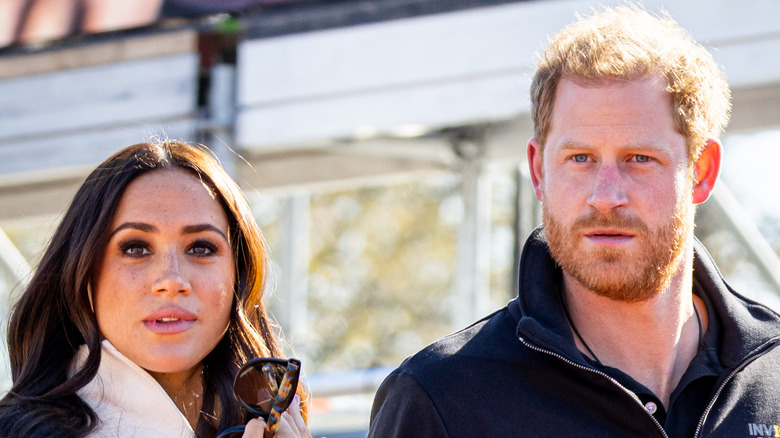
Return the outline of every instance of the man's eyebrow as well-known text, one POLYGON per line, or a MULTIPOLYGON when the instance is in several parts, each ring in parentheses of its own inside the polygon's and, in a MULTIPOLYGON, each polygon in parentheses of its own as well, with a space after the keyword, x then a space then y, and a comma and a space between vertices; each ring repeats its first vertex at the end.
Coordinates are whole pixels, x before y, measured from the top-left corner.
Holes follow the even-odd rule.
POLYGON ((666 149, 661 145, 652 141, 647 141, 642 143, 634 145, 627 147, 630 149, 641 150, 658 151, 662 152, 666 149))
POLYGON ((199 233, 205 231, 211 231, 217 233, 223 237, 226 241, 230 241, 227 237, 224 232, 215 226, 210 224, 197 224, 193 225, 187 225, 182 228, 182 234, 192 234, 199 233))
POLYGON ((114 235, 120 231, 126 229, 134 229, 145 232, 150 233, 156 233, 159 231, 158 228, 150 224, 141 222, 125 222, 112 231, 109 236, 109 240, 114 235))
MULTIPOLYGON (((652 140, 648 140, 633 144, 624 145, 623 149, 632 150, 664 151, 664 147, 657 142, 652 140)), ((587 150, 595 148, 592 145, 585 143, 567 140, 558 147, 559 150, 579 149, 587 150)))
POLYGON ((570 140, 566 140, 558 146, 558 150, 579 149, 591 149, 593 148, 590 144, 570 140))

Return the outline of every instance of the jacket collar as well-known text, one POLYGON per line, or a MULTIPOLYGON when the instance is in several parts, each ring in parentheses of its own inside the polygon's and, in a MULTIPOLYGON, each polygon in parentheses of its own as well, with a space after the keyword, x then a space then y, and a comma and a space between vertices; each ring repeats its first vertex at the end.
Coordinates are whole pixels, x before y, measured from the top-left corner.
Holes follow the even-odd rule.
POLYGON ((719 356, 724 367, 731 369, 747 358, 780 341, 780 315, 763 305, 744 297, 732 289, 725 281, 710 255, 700 241, 694 239, 693 287, 695 292, 705 294, 711 300, 721 331, 719 335, 719 356))
MULTIPOLYGON (((562 270, 551 257, 543 230, 540 226, 529 237, 523 249, 519 267, 519 296, 508 305, 510 312, 518 323, 517 335, 525 338, 540 347, 550 350, 584 366, 589 366, 581 352, 577 349, 563 311, 560 290, 562 282, 562 270)), ((720 327, 718 352, 722 365, 729 369, 733 368, 750 356, 761 351, 780 340, 780 316, 768 308, 741 296, 728 286, 701 242, 694 238, 694 291, 705 295, 712 303, 716 313, 709 318, 717 318, 718 324, 712 325, 720 327)))

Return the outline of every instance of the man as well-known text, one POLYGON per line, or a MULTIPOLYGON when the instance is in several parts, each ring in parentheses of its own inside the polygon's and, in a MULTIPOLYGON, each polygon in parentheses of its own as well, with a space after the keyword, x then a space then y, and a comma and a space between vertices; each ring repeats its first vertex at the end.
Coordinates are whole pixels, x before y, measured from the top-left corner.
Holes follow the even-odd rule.
POLYGON ((728 120, 730 92, 710 54, 668 17, 656 17, 636 7, 607 9, 570 26, 552 39, 538 65, 531 90, 535 137, 528 143, 528 160, 536 196, 543 204, 543 226, 529 237, 522 254, 519 276, 520 295, 504 308, 458 333, 445 337, 405 361, 381 386, 374 402, 369 437, 537 437, 560 436, 619 437, 731 437, 780 436, 780 315, 733 292, 724 282, 708 253, 693 236, 695 205, 707 200, 719 175, 721 147, 717 140, 728 120))

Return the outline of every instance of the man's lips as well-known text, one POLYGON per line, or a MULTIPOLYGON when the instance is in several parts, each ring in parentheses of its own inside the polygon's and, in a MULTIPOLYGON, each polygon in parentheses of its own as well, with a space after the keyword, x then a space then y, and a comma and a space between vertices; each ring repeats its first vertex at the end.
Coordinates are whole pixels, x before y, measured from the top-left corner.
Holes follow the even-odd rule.
POLYGON ((194 325, 197 318, 195 314, 181 307, 170 307, 166 308, 160 308, 143 318, 143 322, 144 326, 151 331, 158 334, 173 334, 182 332, 188 329, 194 325))
POLYGON ((587 236, 628 236, 632 237, 636 234, 631 232, 626 231, 606 229, 604 230, 596 230, 588 231, 584 233, 587 236))
POLYGON ((635 237, 635 234, 627 231, 607 229, 602 229, 598 230, 593 230, 583 233, 584 237, 588 240, 596 244, 609 245, 619 244, 627 242, 631 240, 635 237))

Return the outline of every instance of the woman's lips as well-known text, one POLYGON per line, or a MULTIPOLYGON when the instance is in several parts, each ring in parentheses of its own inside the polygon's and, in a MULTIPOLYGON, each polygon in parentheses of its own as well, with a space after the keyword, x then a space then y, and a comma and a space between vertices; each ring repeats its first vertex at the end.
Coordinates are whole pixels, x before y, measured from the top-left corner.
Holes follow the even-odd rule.
POLYGON ((173 334, 180 333, 187 330, 194 325, 197 319, 194 313, 180 307, 175 307, 171 308, 162 308, 155 311, 144 318, 143 323, 146 328, 156 334, 173 334))

